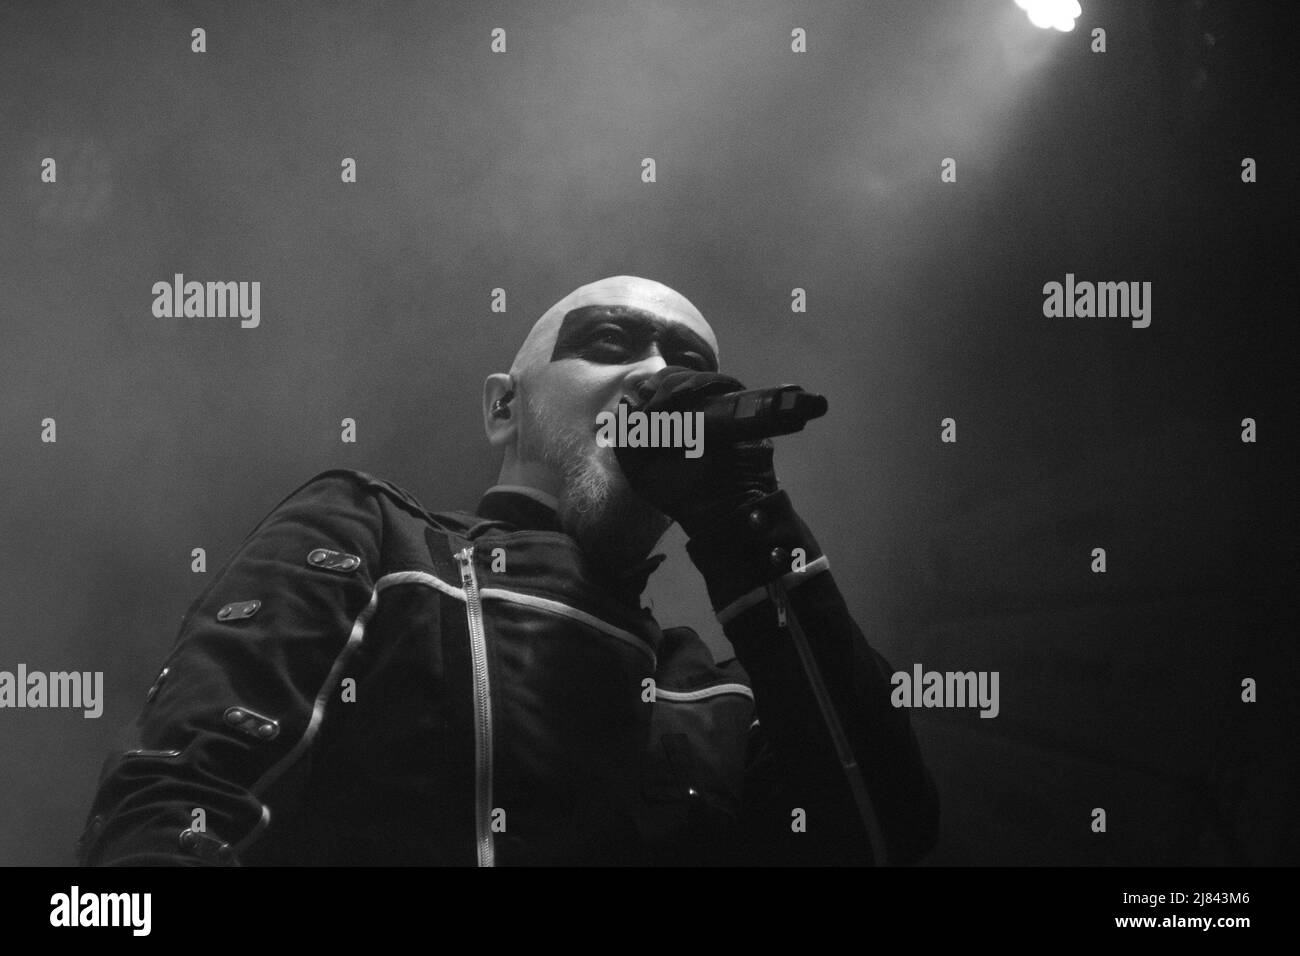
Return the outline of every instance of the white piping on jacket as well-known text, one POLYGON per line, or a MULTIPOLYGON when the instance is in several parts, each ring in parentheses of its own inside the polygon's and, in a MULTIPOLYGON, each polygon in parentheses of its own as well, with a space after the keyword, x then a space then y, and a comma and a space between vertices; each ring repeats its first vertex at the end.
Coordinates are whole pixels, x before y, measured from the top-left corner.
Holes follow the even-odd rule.
MULTIPOLYGON (((414 570, 388 573, 376 581, 368 601, 353 622, 347 641, 335 660, 316 696, 307 726, 296 745, 260 777, 248 791, 257 800, 311 746, 323 720, 327 703, 332 697, 347 661, 363 642, 366 627, 376 611, 380 592, 397 585, 412 583, 429 587, 463 602, 467 602, 465 590, 451 584, 428 572, 414 570)), ((558 602, 504 589, 480 589, 480 597, 507 601, 533 607, 577 620, 618 639, 632 644, 649 656, 657 670, 657 659, 652 650, 632 634, 587 613, 558 602)), ((253 828, 234 848, 235 857, 263 834, 270 825, 270 808, 261 803, 261 815, 253 828)))
POLYGON ((657 670, 657 658, 652 649, 632 633, 612 625, 593 615, 557 601, 499 588, 484 588, 479 592, 483 598, 505 601, 546 611, 578 621, 632 646, 648 656, 657 670))
MULTIPOLYGON (((743 612, 767 599, 769 595, 767 584, 754 589, 736 599, 716 613, 717 620, 724 625, 743 612)), ((779 579, 788 591, 819 573, 830 570, 827 556, 823 555, 808 563, 803 571, 793 571, 785 573, 779 579)))
MULTIPOLYGON (((310 746, 323 720, 326 705, 347 661, 362 642, 367 624, 377 609, 379 593, 385 585, 386 576, 376 583, 365 606, 354 621, 347 641, 335 660, 316 696, 307 726, 296 745, 283 757, 268 769, 250 788, 250 794, 260 801, 260 797, 310 746)), ((265 832, 270 822, 270 809, 262 803, 260 817, 254 828, 235 847, 236 856, 265 832)))
POLYGON ((655 693, 656 699, 662 699, 673 702, 692 702, 728 694, 741 695, 753 700, 754 696, 750 687, 737 683, 725 683, 690 691, 678 691, 662 688, 656 688, 655 693))

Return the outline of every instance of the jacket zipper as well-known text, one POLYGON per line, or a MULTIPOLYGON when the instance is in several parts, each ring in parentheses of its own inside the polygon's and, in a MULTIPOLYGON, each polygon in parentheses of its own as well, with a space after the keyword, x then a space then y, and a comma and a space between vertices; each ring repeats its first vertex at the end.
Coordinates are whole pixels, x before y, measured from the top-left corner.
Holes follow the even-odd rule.
POLYGON ((494 844, 491 826, 493 769, 491 703, 486 642, 479 588, 473 564, 473 548, 468 547, 455 554, 459 564, 465 592, 473 673, 475 732, 475 816, 477 860, 479 866, 495 866, 494 844))
POLYGON ((779 627, 789 631, 821 712, 871 844, 876 865, 888 865, 886 847, 873 803, 867 791, 858 765, 804 631, 788 599, 788 592, 779 578, 766 585, 768 593, 777 610, 779 627))

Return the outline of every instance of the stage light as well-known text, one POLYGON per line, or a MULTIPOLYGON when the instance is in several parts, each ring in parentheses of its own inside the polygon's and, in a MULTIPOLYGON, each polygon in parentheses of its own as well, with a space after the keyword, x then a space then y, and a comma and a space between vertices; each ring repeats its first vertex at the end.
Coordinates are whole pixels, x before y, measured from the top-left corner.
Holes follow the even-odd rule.
POLYGON ((1016 5, 1026 12, 1032 24, 1043 29, 1054 28, 1064 33, 1073 30, 1075 18, 1081 15, 1081 8, 1077 0, 1015 0, 1016 5))

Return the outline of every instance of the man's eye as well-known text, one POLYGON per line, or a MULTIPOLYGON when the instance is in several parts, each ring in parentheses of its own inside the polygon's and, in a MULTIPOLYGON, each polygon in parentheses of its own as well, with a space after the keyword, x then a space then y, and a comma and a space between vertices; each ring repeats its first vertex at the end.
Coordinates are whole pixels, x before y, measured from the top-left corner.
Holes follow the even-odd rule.
POLYGON ((619 330, 615 329, 606 329, 595 332, 589 341, 596 345, 606 347, 612 347, 622 349, 628 346, 627 338, 625 334, 619 330))
POLYGON ((675 352, 668 358, 669 364, 684 367, 696 371, 712 371, 712 366, 709 360, 696 351, 675 352))

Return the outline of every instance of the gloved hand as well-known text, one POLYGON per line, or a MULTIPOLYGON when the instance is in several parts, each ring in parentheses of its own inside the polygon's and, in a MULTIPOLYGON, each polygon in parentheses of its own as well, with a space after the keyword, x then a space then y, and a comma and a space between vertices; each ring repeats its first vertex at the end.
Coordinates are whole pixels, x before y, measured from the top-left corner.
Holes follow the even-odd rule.
MULTIPOLYGON (((772 463, 774 447, 768 439, 730 443, 712 441, 706 431, 700 458, 687 458, 682 448, 615 447, 617 461, 633 490, 665 514, 677 521, 691 539, 707 530, 708 526, 750 501, 779 490, 772 463)), ((639 386, 640 410, 648 413, 698 410, 708 397, 744 390, 745 386, 730 376, 669 366, 649 378, 639 386)))

